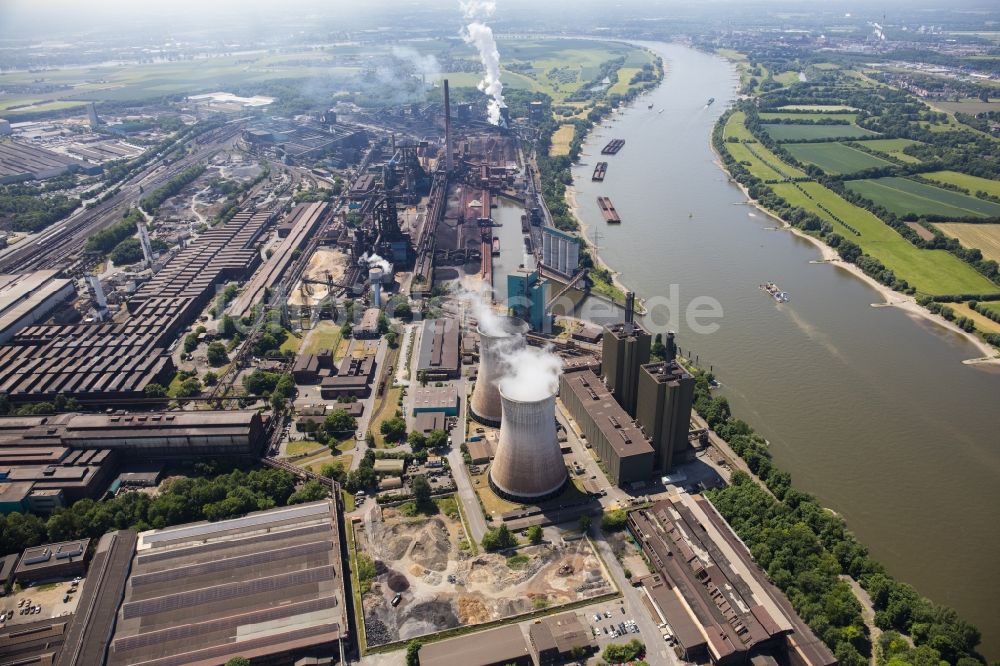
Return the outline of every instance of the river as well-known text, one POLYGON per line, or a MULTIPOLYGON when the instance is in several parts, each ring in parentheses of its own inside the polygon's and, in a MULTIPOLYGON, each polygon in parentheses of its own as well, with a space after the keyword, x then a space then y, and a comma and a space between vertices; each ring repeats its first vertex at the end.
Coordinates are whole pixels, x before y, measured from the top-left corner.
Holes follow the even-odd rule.
POLYGON ((716 333, 695 333, 681 315, 670 322, 654 308, 645 322, 653 332, 676 328, 681 349, 698 355, 702 367, 712 366, 735 413, 768 438, 775 462, 793 475, 794 486, 812 493, 837 512, 889 571, 939 603, 951 605, 983 631, 983 651, 992 658, 1000 657, 1000 619, 995 598, 1000 586, 1000 370, 960 363, 983 354, 960 335, 892 307, 871 307, 882 300, 875 290, 841 268, 817 262, 821 252, 808 241, 775 228, 777 222, 752 207, 718 167, 709 142, 713 124, 735 97, 736 71, 726 60, 680 45, 650 43, 668 64, 664 83, 592 133, 573 172, 581 219, 591 240, 597 230, 600 255, 640 297, 650 302, 677 284, 682 307, 701 296, 717 299, 724 311, 716 333), (597 209, 596 196, 610 196, 624 223, 607 226, 597 209), (789 303, 777 304, 757 286, 771 279, 792 295, 789 303), (625 148, 616 156, 600 156, 600 150, 610 138, 626 139, 625 148), (592 166, 601 159, 610 162, 604 183, 591 182, 592 166))

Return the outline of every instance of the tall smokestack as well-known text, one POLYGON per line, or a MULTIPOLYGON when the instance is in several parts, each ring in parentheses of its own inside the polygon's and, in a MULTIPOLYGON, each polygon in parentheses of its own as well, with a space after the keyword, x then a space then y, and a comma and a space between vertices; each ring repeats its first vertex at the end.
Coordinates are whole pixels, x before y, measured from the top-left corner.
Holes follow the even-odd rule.
POLYGON ((634 292, 626 292, 625 307, 624 326, 626 334, 631 334, 634 329, 634 302, 635 296, 634 292))
POLYGON ((502 411, 501 399, 498 383, 505 373, 504 357, 517 350, 525 347, 525 335, 529 329, 528 323, 513 317, 495 317, 488 321, 481 319, 477 328, 480 339, 480 359, 477 377, 470 404, 471 416, 477 421, 493 428, 501 423, 502 411))
POLYGON ((568 476, 561 452, 555 428, 555 393, 537 400, 519 400, 508 395, 502 381, 499 391, 502 402, 502 422, 497 454, 490 468, 488 478, 491 489, 498 495, 511 501, 538 502, 557 496, 565 486, 568 476))
POLYGON ((444 79, 443 83, 444 91, 445 132, 446 169, 446 173, 451 173, 453 169, 453 153, 451 131, 450 96, 448 79, 444 79))
POLYGON ((667 331, 666 351, 666 361, 673 361, 676 359, 677 355, 676 335, 674 331, 667 331))

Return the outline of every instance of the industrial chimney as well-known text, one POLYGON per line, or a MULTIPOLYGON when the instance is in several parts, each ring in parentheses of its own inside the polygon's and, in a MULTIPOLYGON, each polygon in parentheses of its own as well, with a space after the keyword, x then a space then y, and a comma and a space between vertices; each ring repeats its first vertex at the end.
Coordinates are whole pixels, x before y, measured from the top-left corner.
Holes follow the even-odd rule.
POLYGON ((477 421, 492 427, 499 427, 502 414, 501 397, 497 383, 504 375, 504 355, 509 354, 525 346, 525 335, 530 327, 522 319, 507 317, 493 317, 488 321, 481 319, 477 328, 480 339, 480 360, 476 382, 470 403, 471 416, 477 421))
POLYGON ((568 477, 557 437, 555 426, 555 393, 536 400, 518 400, 508 394, 509 381, 502 381, 499 390, 502 402, 502 421, 497 452, 488 475, 490 487, 498 496, 511 501, 536 503, 557 496, 563 489, 568 477))
POLYGON ((453 156, 451 132, 450 100, 449 83, 445 78, 443 82, 444 94, 445 130, 446 171, 449 175, 453 169, 453 156))

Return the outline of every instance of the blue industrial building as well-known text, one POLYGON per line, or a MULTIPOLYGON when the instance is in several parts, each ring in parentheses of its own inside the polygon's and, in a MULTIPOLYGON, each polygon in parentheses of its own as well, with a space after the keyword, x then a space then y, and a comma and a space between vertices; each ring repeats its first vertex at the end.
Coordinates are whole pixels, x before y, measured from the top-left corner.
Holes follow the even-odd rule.
POLYGON ((511 315, 518 317, 529 323, 532 330, 546 333, 551 332, 551 319, 546 310, 546 306, 549 299, 549 291, 550 283, 539 275, 538 271, 531 271, 524 269, 519 269, 507 277, 508 309, 511 315))

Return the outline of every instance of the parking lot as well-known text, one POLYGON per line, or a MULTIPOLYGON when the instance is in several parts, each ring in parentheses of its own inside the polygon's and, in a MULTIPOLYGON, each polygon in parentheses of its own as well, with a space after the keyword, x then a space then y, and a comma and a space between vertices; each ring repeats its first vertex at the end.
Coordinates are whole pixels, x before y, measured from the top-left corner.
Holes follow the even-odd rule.
POLYGON ((37 585, 25 588, 19 592, 0 598, 0 613, 5 617, 0 626, 12 626, 60 616, 75 612, 83 583, 81 579, 76 586, 70 581, 37 585))

